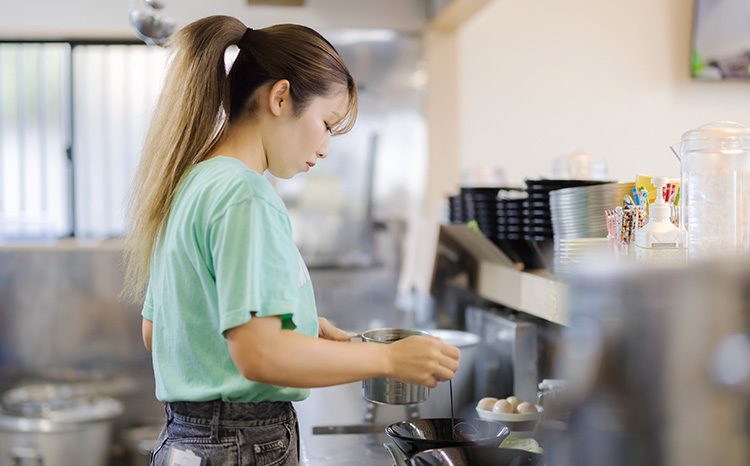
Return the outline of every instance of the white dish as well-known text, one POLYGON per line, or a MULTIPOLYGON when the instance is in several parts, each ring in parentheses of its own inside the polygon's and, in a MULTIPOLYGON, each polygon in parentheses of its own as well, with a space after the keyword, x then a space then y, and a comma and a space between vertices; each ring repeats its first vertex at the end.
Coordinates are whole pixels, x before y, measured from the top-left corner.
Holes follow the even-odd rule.
MULTIPOLYGON (((476 408, 476 412, 481 419, 508 423, 534 421, 539 421, 543 414, 543 407, 536 405, 537 413, 524 414, 518 413, 500 413, 476 408)), ((512 424, 507 426, 513 431, 514 430, 512 424)))

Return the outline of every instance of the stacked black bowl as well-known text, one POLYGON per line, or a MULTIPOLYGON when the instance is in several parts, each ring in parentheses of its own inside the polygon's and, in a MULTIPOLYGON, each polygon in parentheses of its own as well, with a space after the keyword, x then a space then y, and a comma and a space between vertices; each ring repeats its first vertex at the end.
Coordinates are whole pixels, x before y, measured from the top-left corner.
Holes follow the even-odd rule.
POLYGON ((464 223, 465 216, 464 212, 465 208, 461 193, 456 195, 448 197, 449 205, 449 221, 452 223, 464 223))
POLYGON ((533 265, 533 252, 523 237, 523 221, 522 204, 525 194, 523 189, 503 187, 462 187, 460 195, 449 197, 450 221, 454 223, 466 223, 472 221, 476 221, 480 231, 515 263, 521 263, 527 268, 533 265))
POLYGON ((500 187, 461 187, 461 194, 463 213, 463 222, 465 223, 473 220, 477 222, 479 228, 485 236, 491 240, 497 237, 497 197, 500 187))
POLYGON ((536 261, 536 268, 550 268, 553 262, 554 236, 550 205, 550 192, 559 189, 608 183, 607 181, 587 180, 570 180, 564 179, 560 180, 540 179, 534 180, 526 179, 528 197, 523 204, 524 219, 523 232, 523 238, 533 250, 536 261))
POLYGON ((531 265, 529 254, 528 247, 523 239, 523 228, 524 220, 522 207, 524 199, 516 195, 498 199, 497 203, 498 217, 498 232, 497 237, 498 245, 513 262, 523 264, 525 269, 531 265))

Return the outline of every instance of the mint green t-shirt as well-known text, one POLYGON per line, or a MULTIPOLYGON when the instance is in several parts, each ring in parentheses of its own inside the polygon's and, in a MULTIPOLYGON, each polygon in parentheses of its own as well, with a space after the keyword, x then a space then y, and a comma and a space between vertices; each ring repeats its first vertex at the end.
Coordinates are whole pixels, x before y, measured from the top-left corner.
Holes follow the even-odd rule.
POLYGON ((253 316, 281 316, 283 328, 317 337, 318 325, 313 289, 308 271, 294 242, 288 213, 281 199, 268 181, 235 158, 217 157, 194 165, 183 178, 177 190, 163 237, 157 243, 151 265, 151 273, 142 315, 153 322, 152 356, 156 385, 156 397, 162 401, 204 401, 216 399, 239 402, 280 401, 297 401, 307 397, 309 390, 268 385, 250 381, 243 377, 232 361, 224 331, 248 322, 253 316))

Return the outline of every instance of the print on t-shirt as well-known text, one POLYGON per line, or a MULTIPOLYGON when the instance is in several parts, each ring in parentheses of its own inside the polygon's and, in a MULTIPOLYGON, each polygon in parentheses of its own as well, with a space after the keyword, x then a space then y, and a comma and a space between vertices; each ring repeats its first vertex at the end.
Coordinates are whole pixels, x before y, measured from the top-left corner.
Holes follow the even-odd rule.
POLYGON ((310 278, 309 272, 300 254, 298 257, 298 264, 299 266, 298 279, 299 286, 301 289, 310 278))

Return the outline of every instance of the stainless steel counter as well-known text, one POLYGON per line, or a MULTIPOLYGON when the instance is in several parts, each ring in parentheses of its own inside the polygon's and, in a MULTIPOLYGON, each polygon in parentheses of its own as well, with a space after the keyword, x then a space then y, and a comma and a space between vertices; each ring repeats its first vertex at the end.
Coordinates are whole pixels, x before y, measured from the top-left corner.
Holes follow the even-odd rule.
POLYGON ((362 396, 362 384, 361 382, 344 385, 317 389, 313 389, 309 398, 295 404, 299 417, 302 446, 300 466, 390 466, 395 463, 383 444, 390 441, 382 429, 375 427, 381 433, 314 434, 313 430, 317 431, 364 430, 371 429, 372 425, 383 426, 408 418, 406 407, 378 405, 371 425, 364 420, 368 405, 362 396), (331 427, 331 429, 321 429, 321 427, 331 427))
POLYGON ((315 438, 308 437, 303 439, 300 466, 320 466, 324 465, 335 466, 349 466, 353 465, 364 466, 389 466, 395 463, 385 448, 384 443, 388 442, 388 437, 384 434, 353 434, 331 435, 320 435, 315 438))

